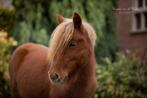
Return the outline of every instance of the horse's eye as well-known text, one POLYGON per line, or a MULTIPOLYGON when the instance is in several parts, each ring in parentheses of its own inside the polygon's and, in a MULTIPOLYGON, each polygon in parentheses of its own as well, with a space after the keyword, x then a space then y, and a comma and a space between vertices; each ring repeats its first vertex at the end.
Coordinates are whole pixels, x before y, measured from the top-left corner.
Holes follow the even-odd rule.
POLYGON ((69 44, 70 49, 71 48, 76 46, 76 43, 73 42, 69 44))

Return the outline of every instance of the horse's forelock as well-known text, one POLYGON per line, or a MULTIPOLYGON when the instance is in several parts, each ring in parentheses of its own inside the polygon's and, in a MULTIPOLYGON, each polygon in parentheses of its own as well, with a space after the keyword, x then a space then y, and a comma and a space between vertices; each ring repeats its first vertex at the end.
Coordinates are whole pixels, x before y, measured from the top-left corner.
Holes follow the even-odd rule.
MULTIPOLYGON (((62 53, 64 49, 72 38, 73 36, 74 30, 74 26, 72 20, 72 19, 65 18, 65 19, 62 23, 57 26, 52 35, 51 38, 49 46, 50 47, 50 51, 49 55, 50 63, 52 63, 54 58, 55 58, 55 57, 57 53, 59 57, 62 53)), ((91 25, 85 22, 83 22, 83 26, 86 31, 87 32, 91 42, 94 48, 95 45, 96 37, 96 36, 95 32, 91 25)))
POLYGON ((72 22, 68 21, 68 22, 66 21, 62 23, 57 26, 57 27, 54 31, 51 37, 50 43, 49 45, 50 49, 49 58, 51 62, 52 62, 54 58, 56 55, 56 54, 61 55, 64 49, 67 45, 68 43, 71 39, 73 35, 74 31, 73 25, 72 22))

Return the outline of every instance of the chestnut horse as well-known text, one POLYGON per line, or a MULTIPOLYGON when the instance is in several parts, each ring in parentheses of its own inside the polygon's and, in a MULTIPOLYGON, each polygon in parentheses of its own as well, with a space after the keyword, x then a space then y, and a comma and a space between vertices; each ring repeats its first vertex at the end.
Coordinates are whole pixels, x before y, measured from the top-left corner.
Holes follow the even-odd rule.
POLYGON ((74 14, 72 19, 63 18, 65 17, 59 15, 57 19, 59 24, 56 28, 53 33, 50 41, 49 48, 38 44, 29 43, 19 46, 14 52, 11 58, 9 70, 10 74, 10 85, 12 98, 91 98, 95 92, 96 86, 96 64, 94 50, 96 35, 94 29, 87 23, 82 20, 79 14, 75 13, 74 14))

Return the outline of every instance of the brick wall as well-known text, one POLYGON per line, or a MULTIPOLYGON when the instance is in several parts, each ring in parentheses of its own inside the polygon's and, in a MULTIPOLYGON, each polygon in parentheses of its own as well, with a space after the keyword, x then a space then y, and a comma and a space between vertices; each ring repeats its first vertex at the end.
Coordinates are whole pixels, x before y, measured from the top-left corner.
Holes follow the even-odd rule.
POLYGON ((118 0, 117 5, 118 3, 118 6, 116 10, 117 20, 117 36, 120 49, 121 50, 125 52, 127 52, 127 50, 131 51, 132 52, 136 52, 138 56, 142 59, 144 58, 144 54, 146 50, 147 52, 147 32, 145 32, 133 33, 132 29, 133 23, 132 24, 133 20, 133 11, 132 11, 134 0, 118 0))

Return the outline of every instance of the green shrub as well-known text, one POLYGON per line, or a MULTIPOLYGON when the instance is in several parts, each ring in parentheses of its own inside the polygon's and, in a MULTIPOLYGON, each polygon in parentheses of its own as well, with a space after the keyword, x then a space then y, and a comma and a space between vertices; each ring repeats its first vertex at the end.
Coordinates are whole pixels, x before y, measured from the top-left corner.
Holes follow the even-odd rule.
POLYGON ((49 37, 48 33, 49 29, 47 28, 49 28, 48 24, 49 24, 46 18, 45 13, 43 7, 40 2, 41 2, 40 0, 35 2, 34 0, 24 0, 26 1, 18 0, 13 0, 13 3, 15 7, 16 11, 16 25, 14 27, 14 31, 13 29, 12 35, 17 39, 18 43, 18 44, 22 44, 28 42, 33 42, 47 45, 48 43, 49 37))
POLYGON ((0 30, 2 30, 11 31, 13 27, 15 20, 15 10, 13 8, 9 9, 3 8, 0 7, 0 30))
POLYGON ((17 45, 17 43, 13 38, 9 37, 8 37, 6 32, 0 31, 0 98, 8 98, 9 94, 9 84, 8 86, 9 82, 8 67, 10 56, 10 54, 12 47, 17 45))
POLYGON ((95 95, 95 98, 147 98, 147 77, 146 79, 147 71, 147 65, 139 63, 139 61, 133 56, 127 56, 127 57, 122 54, 118 54, 117 59, 115 62, 110 62, 112 61, 108 58, 105 59, 105 65, 97 65, 97 80, 98 82, 97 91, 95 95))

